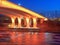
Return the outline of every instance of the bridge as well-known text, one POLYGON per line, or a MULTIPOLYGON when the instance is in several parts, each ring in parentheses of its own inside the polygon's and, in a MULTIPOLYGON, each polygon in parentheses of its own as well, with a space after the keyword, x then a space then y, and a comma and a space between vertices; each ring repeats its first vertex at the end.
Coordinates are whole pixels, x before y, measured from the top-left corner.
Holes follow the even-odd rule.
POLYGON ((28 28, 33 29, 39 29, 41 27, 39 27, 41 22, 42 23, 44 22, 42 21, 49 20, 47 18, 43 16, 32 11, 21 6, 19 6, 13 3, 6 0, 1 0, 0 3, 0 14, 4 15, 10 18, 11 22, 12 23, 8 24, 8 28, 26 28, 30 29, 28 28), (17 24, 15 23, 17 20, 17 24))

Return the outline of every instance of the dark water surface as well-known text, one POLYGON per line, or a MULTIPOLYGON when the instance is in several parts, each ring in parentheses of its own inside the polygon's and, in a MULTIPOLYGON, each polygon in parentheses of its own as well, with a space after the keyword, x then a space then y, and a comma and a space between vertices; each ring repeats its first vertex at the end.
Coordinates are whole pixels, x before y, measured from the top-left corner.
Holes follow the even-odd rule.
POLYGON ((45 32, 47 33, 41 32, 0 32, 0 45, 60 45, 60 33, 51 33, 45 32))

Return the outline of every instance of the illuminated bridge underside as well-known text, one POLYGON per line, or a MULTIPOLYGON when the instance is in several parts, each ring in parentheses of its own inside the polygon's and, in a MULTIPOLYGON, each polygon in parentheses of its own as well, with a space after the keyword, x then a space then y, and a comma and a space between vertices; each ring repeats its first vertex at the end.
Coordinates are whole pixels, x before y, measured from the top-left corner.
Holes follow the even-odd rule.
MULTIPOLYGON (((10 28, 40 28, 38 27, 37 26, 37 19, 44 19, 46 18, 36 13, 22 7, 14 4, 7 1, 3 1, 1 2, 0 0, 0 14, 2 14, 11 18, 11 22, 13 22, 7 26, 10 28), (18 23, 16 26, 15 21, 17 17, 18 23), (25 21, 22 22, 23 19, 25 21), (24 22, 23 26, 24 25, 23 27, 22 24, 24 22)), ((38 22, 43 22, 43 20, 42 20, 38 22)))

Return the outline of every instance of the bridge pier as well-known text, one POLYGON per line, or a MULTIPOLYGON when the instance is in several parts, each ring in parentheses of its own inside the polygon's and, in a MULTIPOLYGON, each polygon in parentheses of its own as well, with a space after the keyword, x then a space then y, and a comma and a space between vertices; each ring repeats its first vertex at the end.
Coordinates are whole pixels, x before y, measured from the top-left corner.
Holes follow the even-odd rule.
POLYGON ((30 20, 27 16, 26 18, 26 27, 29 28, 30 28, 30 20))
POLYGON ((24 28, 22 27, 26 28, 37 28, 37 18, 32 18, 32 20, 30 18, 26 17, 24 18, 26 19, 23 19, 24 20, 24 24, 22 24, 22 19, 22 17, 15 17, 11 17, 11 22, 12 22, 10 26, 10 28, 24 28), (18 24, 16 26, 15 22, 16 18, 18 19, 18 24), (34 21, 33 22, 33 24, 31 24, 32 22, 30 24, 30 21, 34 21), (30 25, 31 25, 33 26, 31 27, 30 25), (26 26, 21 26, 24 25, 26 26))
POLYGON ((37 28, 37 19, 35 18, 33 18, 33 28, 37 28))
POLYGON ((17 25, 18 28, 22 27, 21 22, 21 17, 18 17, 18 27, 17 25))
POLYGON ((12 21, 10 28, 15 28, 16 27, 15 22, 16 17, 15 19, 15 17, 11 17, 11 23, 12 21))

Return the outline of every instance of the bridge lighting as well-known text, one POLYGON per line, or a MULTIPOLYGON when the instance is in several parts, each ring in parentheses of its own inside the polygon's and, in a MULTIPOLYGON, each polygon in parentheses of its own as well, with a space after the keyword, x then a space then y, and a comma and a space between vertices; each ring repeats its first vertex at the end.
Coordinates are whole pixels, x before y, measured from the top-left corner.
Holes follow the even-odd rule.
POLYGON ((10 25, 9 23, 8 27, 12 26, 10 25))
POLYGON ((27 25, 26 23, 27 26, 25 27, 30 27, 30 23, 29 25, 30 21, 29 23, 29 18, 26 18, 27 25))
POLYGON ((14 25, 15 21, 14 18, 12 18, 12 22, 14 25))
MULTIPOLYGON (((39 27, 37 27, 37 19, 36 18, 41 18, 41 21, 39 20, 41 23, 43 23, 43 21, 47 21, 49 19, 45 18, 45 17, 41 16, 40 15, 34 12, 20 6, 18 6, 18 5, 22 5, 19 2, 18 5, 12 3, 7 1, 2 1, 1 7, 4 7, 0 9, 0 10, 2 10, 3 12, 0 12, 0 13, 3 13, 5 14, 11 18, 11 25, 8 25, 9 28, 30 28, 31 29, 39 28, 39 27), (22 11, 22 12, 24 15, 20 16, 20 13, 18 13, 19 11, 22 11), (16 12, 16 14, 13 12, 15 8, 16 9, 15 11, 18 11, 18 12, 16 12), (16 24, 16 18, 17 18, 17 24, 16 24), (5 8, 7 9, 5 13, 5 8), (12 11, 13 13, 10 14, 10 13, 12 11), (32 20, 30 20, 32 18, 32 20), (22 19, 24 20, 22 21, 22 19), (21 23, 22 23, 22 26, 21 23), (25 13, 27 13, 25 14, 25 13), (11 16, 11 15, 13 15, 11 16), (29 16, 29 15, 31 15, 29 16), (26 22, 24 23, 24 22, 26 22), (11 9, 11 10, 10 10, 11 9), (9 16, 10 15, 10 16, 9 16), (14 15, 14 16, 13 16, 14 15), (26 15, 26 16, 25 15, 26 15), (22 22, 23 22, 23 23, 22 22)), ((1 1, 0 1, 1 2, 1 1)), ((32 34, 33 34, 33 33, 32 34)), ((37 34, 37 33, 36 34, 37 34)))
POLYGON ((16 25, 12 28, 17 28, 17 25, 16 25))
MULTIPOLYGON (((32 11, 22 7, 23 6, 17 6, 22 4, 18 3, 18 5, 11 3, 13 2, 6 1, 2 1, 2 4, 0 4, 2 8, 3 7, 7 8, 16 9, 22 11, 31 15, 32 16, 38 17, 41 18, 46 18, 42 16, 40 16, 40 14, 38 14, 32 11)), ((1 1, 0 0, 0 2, 1 2, 1 1)))
POLYGON ((47 17, 46 19, 45 17, 44 21, 48 21, 47 17))
POLYGON ((33 27, 36 28, 37 28, 37 25, 36 18, 33 18, 33 27))

